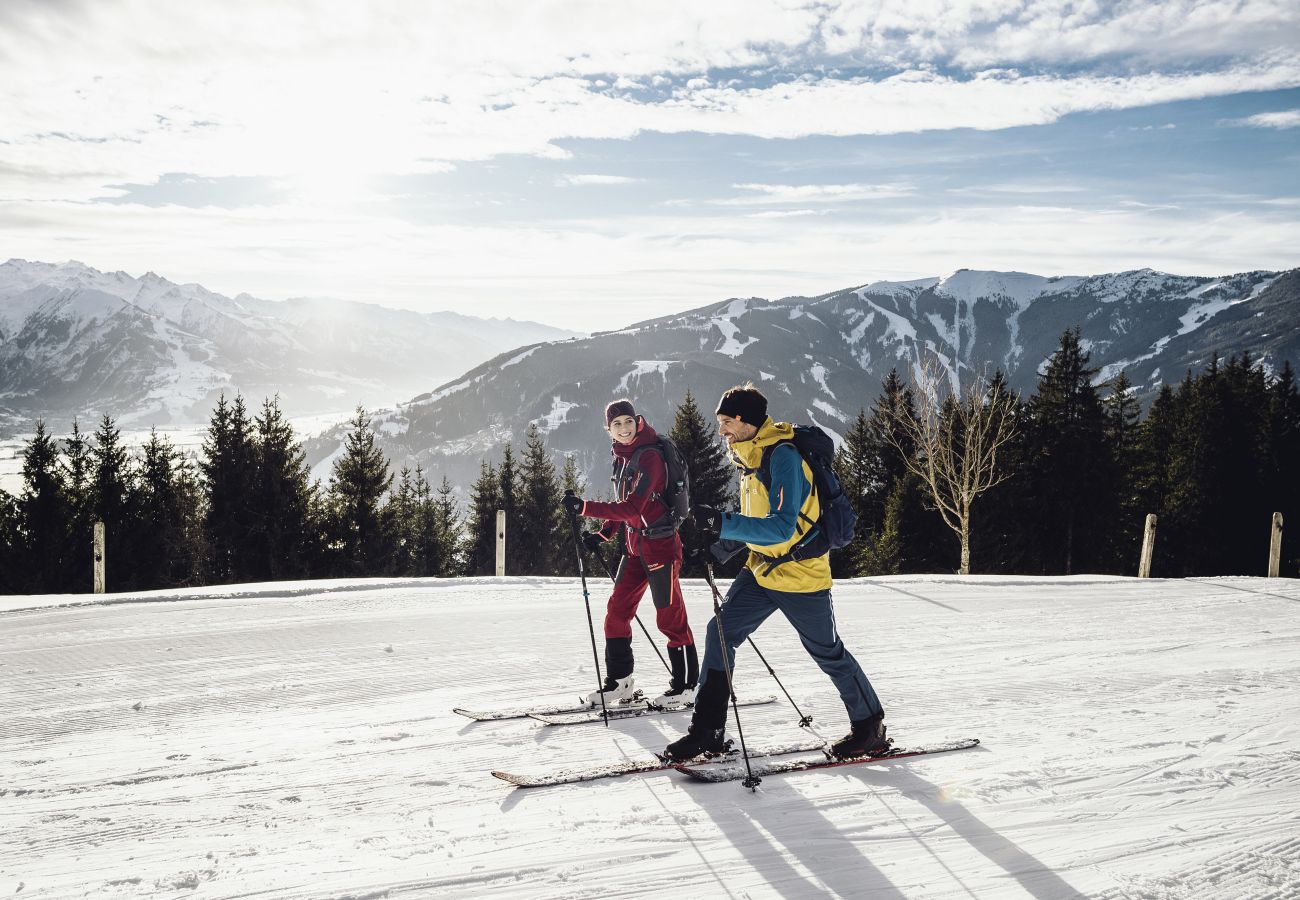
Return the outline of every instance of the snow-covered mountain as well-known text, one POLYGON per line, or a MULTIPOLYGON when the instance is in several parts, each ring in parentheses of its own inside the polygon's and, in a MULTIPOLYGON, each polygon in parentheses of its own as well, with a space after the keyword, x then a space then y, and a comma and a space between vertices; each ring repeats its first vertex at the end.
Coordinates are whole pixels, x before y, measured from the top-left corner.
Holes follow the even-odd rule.
POLYGON ((179 285, 151 272, 137 278, 122 272, 103 272, 74 261, 59 265, 12 259, 0 266, 0 429, 29 430, 37 415, 62 428, 72 416, 110 412, 125 426, 205 421, 219 392, 242 391, 253 405, 278 392, 285 410, 297 416, 346 411, 359 402, 371 406, 397 402, 519 344, 568 337, 574 333, 531 322, 480 319, 447 312, 425 314, 339 300, 311 298, 269 301, 243 294, 230 298, 193 284, 179 285))
MULTIPOLYGON (((1078 327, 1102 381, 1124 369, 1143 395, 1206 364, 1215 350, 1224 356, 1248 351, 1270 369, 1300 362, 1300 268, 1283 273, 1256 271, 1218 278, 1176 276, 1147 269, 1094 276, 1048 278, 1024 273, 960 270, 941 278, 874 283, 813 298, 736 299, 581 339, 536 344, 512 350, 379 416, 386 450, 395 461, 412 460, 464 487, 475 478, 480 458, 496 459, 505 440, 519 443, 530 421, 539 424, 553 453, 573 452, 594 479, 602 479, 609 446, 602 429, 603 406, 612 398, 628 394, 652 422, 666 429, 688 387, 708 414, 722 390, 750 379, 765 391, 777 418, 816 423, 841 436, 861 408, 869 408, 892 367, 904 375, 924 353, 935 353, 954 382, 980 372, 1005 371, 1012 386, 1028 394, 1064 330, 1078 327)), ((311 458, 324 459, 339 445, 337 432, 312 444, 311 458)))

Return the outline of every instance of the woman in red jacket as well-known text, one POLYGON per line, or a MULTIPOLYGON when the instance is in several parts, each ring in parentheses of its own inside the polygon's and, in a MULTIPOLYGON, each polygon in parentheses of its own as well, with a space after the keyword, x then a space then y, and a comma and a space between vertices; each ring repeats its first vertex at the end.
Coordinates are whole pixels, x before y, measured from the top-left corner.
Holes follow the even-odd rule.
POLYGON ((602 691, 590 694, 586 700, 592 705, 610 705, 635 698, 631 621, 648 586, 656 609, 656 625, 666 637, 671 668, 671 682, 667 691, 649 701, 656 706, 674 707, 692 704, 698 679, 697 655, 679 581, 682 558, 682 544, 672 524, 672 516, 662 498, 667 482, 667 467, 654 430, 635 410, 630 400, 620 399, 606 406, 606 426, 613 441, 615 502, 602 502, 566 497, 566 507, 570 513, 603 520, 601 528, 582 537, 589 550, 617 537, 620 525, 624 531, 626 552, 620 563, 604 621, 606 673, 602 691))

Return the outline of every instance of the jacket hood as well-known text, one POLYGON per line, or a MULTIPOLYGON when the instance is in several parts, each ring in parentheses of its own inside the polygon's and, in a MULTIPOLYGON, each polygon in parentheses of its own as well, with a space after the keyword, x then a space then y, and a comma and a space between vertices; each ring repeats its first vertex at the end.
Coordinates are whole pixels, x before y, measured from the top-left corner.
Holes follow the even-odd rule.
POLYGON ((635 438, 630 444, 622 444, 616 441, 612 441, 612 454, 616 457, 627 460, 640 447, 655 443, 659 437, 655 431, 639 413, 636 417, 637 431, 635 438))
POLYGON ((758 467, 762 460, 763 449, 780 441, 794 439, 794 427, 791 423, 775 422, 769 415, 754 437, 746 441, 737 442, 731 445, 731 455, 733 463, 742 468, 752 469, 758 467))

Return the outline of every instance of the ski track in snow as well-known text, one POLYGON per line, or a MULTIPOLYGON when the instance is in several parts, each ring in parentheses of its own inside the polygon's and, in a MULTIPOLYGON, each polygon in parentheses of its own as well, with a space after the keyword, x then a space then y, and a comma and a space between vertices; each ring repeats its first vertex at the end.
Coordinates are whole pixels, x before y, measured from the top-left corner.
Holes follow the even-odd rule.
MULTIPOLYGON (((983 747, 949 755, 766 778, 756 794, 736 784, 696 784, 671 771, 525 792, 489 777, 490 768, 529 772, 647 757, 686 727, 686 715, 557 728, 519 720, 475 724, 450 712, 453 706, 492 707, 571 699, 596 679, 577 579, 350 580, 73 598, 0 598, 0 897, 458 897, 1003 898, 1279 898, 1300 896, 1300 581, 900 576, 838 583, 834 594, 840 631, 874 681, 900 745, 978 735, 983 747)), ((778 615, 754 636, 756 643, 823 735, 837 738, 846 723, 834 691, 778 615)), ((806 739, 785 702, 742 710, 746 739, 755 745, 806 739)), ((737 692, 779 693, 752 651, 741 648, 737 692)), ((656 689, 667 677, 638 630, 635 642, 642 684, 656 689)), ((710 606, 704 584, 685 582, 692 625, 702 641, 710 606)), ((604 584, 591 581, 593 608, 604 604, 604 584)))

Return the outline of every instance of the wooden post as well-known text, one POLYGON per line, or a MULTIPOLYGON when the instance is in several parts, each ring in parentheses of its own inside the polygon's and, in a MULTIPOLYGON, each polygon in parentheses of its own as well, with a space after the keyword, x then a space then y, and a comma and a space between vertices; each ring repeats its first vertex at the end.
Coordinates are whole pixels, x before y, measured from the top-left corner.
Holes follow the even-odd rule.
POLYGON ((502 578, 505 574, 506 510, 497 510, 497 517, 496 563, 496 576, 502 578))
POLYGON ((1279 577, 1280 571, 1281 546, 1283 522, 1282 512, 1275 512, 1272 517, 1271 536, 1267 577, 1274 578, 1279 577))
POLYGON ((1156 514, 1148 514, 1146 517, 1144 533, 1138 576, 1140 578, 1149 578, 1150 574, 1156 530, 1157 518, 1156 514))
POLYGON ((105 593, 106 585, 105 524, 101 521, 94 524, 94 593, 99 594, 105 593))

